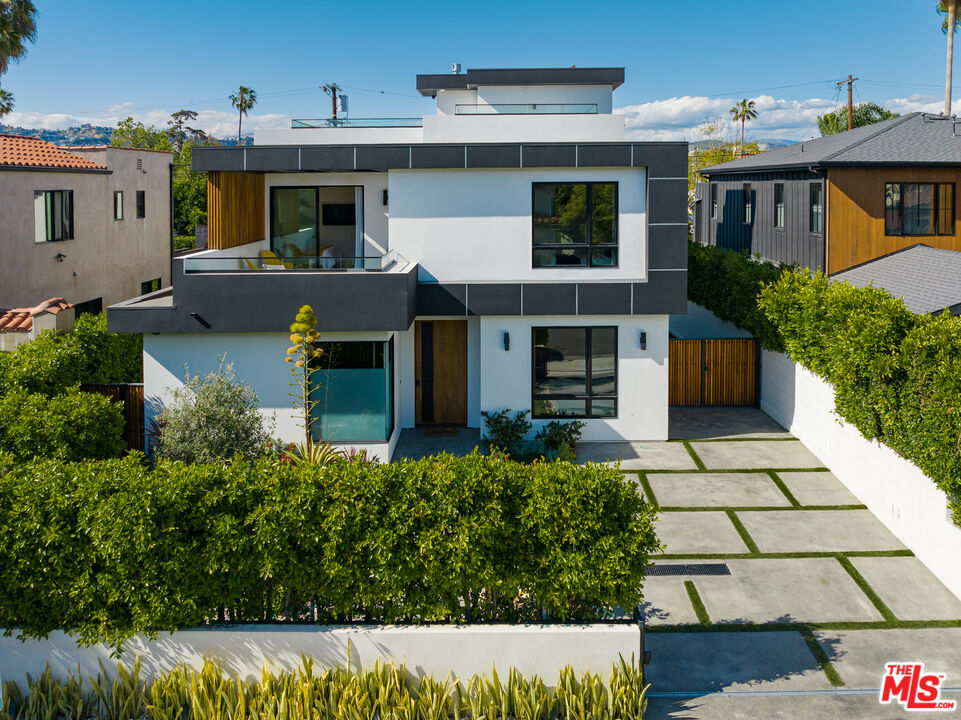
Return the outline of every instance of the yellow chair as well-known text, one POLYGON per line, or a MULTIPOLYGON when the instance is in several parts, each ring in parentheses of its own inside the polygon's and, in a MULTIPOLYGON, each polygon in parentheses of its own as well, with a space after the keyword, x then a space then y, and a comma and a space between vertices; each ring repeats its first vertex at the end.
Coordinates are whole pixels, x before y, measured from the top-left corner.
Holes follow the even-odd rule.
POLYGON ((257 266, 252 263, 249 258, 242 258, 244 262, 245 262, 249 269, 254 270, 258 270, 257 266))
POLYGON ((264 263, 265 267, 277 269, 283 268, 288 269, 292 269, 293 267, 292 263, 283 262, 272 251, 266 250, 261 250, 260 255, 264 263))

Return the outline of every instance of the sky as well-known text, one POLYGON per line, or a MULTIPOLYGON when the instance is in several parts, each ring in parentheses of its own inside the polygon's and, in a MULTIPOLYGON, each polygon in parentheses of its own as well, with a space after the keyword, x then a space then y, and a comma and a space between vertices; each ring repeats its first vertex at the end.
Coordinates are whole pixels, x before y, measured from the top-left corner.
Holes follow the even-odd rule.
POLYGON ((834 84, 849 73, 856 77, 854 101, 874 101, 898 112, 943 110, 945 39, 933 0, 882 0, 775 2, 768 0, 656 2, 486 0, 482 2, 385 2, 381 0, 293 3, 201 0, 119 1, 34 0, 39 11, 37 39, 25 58, 0 78, 0 86, 16 94, 16 110, 0 121, 13 126, 59 128, 85 123, 111 126, 126 115, 161 127, 178 108, 198 111, 198 126, 218 136, 237 135, 237 116, 226 97, 242 83, 257 90, 258 100, 243 129, 288 127, 291 118, 329 118, 330 102, 318 86, 333 81, 346 88, 352 117, 412 117, 433 113, 433 102, 416 94, 415 74, 449 72, 454 61, 466 68, 527 67, 626 67, 626 81, 614 94, 615 112, 624 112, 630 139, 698 140, 703 123, 719 118, 724 136, 734 137, 737 131, 727 114, 736 99, 754 98, 760 117, 748 125, 748 137, 799 140, 817 136, 816 116, 846 103, 846 93, 834 84))

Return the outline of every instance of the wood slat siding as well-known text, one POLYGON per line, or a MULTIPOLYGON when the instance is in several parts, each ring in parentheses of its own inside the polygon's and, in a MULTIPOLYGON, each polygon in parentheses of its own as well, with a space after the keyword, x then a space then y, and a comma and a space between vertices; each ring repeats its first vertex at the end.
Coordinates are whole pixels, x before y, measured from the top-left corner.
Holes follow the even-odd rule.
POLYGON ((958 184, 961 179, 961 168, 831 168, 827 171, 828 235, 828 273, 834 273, 918 243, 940 248, 961 251, 961 201, 958 184), (955 184, 955 234, 950 236, 884 236, 884 185, 888 182, 949 182, 955 184))
POLYGON ((756 339, 721 339, 689 340, 671 339, 669 343, 669 404, 673 406, 753 406, 757 404, 757 373, 758 349, 756 339))
POLYGON ((209 172, 207 186, 208 214, 208 249, 225 249, 263 240, 265 231, 265 183, 264 174, 236 172, 209 172))
POLYGON ((84 384, 80 386, 81 391, 100 394, 124 404, 125 431, 124 436, 129 449, 144 450, 144 389, 142 384, 84 384))
POLYGON ((825 259, 825 243, 823 235, 809 233, 809 187, 812 182, 824 182, 818 176, 806 171, 727 176, 718 176, 704 187, 703 214, 706 230, 703 236, 699 232, 699 241, 720 247, 760 255, 763 259, 823 270, 825 259), (774 228, 774 184, 782 181, 785 191, 785 227, 781 229, 774 228), (751 183, 754 216, 752 224, 743 223, 743 183, 751 183), (712 183, 718 186, 718 219, 710 220, 710 187, 712 183))

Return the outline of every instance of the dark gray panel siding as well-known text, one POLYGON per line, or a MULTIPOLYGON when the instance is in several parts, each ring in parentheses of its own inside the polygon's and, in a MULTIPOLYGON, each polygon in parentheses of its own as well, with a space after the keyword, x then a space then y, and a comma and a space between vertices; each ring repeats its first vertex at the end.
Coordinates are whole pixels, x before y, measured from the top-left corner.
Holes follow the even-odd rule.
POLYGON ((749 176, 719 176, 711 182, 717 186, 718 218, 710 220, 710 186, 705 186, 705 198, 702 202, 703 231, 698 234, 699 241, 720 247, 760 255, 763 259, 823 270, 825 259, 824 235, 811 233, 809 225, 809 196, 811 183, 823 183, 823 179, 806 171, 788 172, 749 176), (784 229, 774 228, 774 185, 779 182, 784 184, 784 229), (753 216, 751 223, 744 223, 744 199, 743 186, 746 182, 751 185, 753 216))

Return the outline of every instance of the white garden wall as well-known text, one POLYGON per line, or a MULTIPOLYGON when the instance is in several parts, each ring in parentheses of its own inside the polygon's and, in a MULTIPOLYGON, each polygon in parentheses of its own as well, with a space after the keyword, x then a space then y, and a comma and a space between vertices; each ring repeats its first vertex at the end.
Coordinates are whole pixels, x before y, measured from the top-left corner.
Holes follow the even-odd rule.
MULTIPOLYGON (((639 627, 633 624, 572 626, 568 625, 523 626, 514 625, 398 627, 340 627, 259 625, 165 632, 152 642, 140 636, 126 642, 121 661, 129 665, 140 655, 144 680, 183 663, 199 670, 205 657, 217 660, 228 674, 258 680, 265 665, 272 670, 295 669, 301 665, 301 655, 313 658, 317 668, 346 664, 349 640, 351 668, 370 667, 378 660, 405 664, 409 673, 443 679, 450 672, 464 680, 495 667, 505 676, 508 667, 515 667, 527 676, 537 673, 547 684, 554 684, 561 668, 569 664, 578 672, 591 671, 607 676, 620 655, 629 661, 632 655, 640 662, 641 638, 639 627)), ((79 648, 73 638, 56 631, 47 639, 22 642, 13 637, 0 637, 0 677, 24 683, 26 672, 37 677, 49 661, 53 674, 64 679, 79 666, 82 677, 97 676, 100 659, 109 670, 115 668, 117 660, 105 644, 79 648)))
POLYGON ((956 595, 961 597, 961 530, 950 521, 945 494, 918 468, 883 445, 866 439, 852 426, 840 420, 834 413, 834 392, 831 386, 783 354, 764 351, 762 358, 761 408, 800 439, 838 478, 865 505, 956 595))

